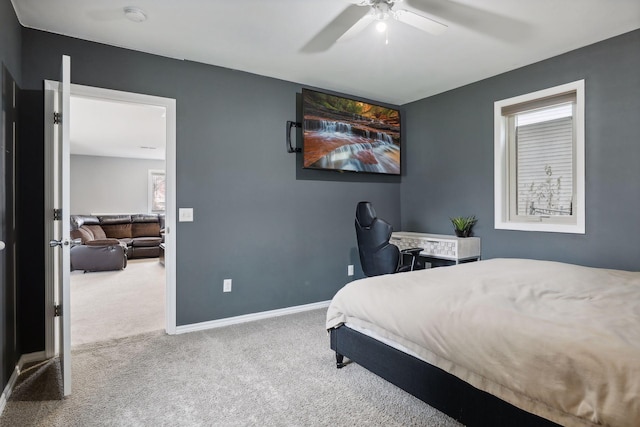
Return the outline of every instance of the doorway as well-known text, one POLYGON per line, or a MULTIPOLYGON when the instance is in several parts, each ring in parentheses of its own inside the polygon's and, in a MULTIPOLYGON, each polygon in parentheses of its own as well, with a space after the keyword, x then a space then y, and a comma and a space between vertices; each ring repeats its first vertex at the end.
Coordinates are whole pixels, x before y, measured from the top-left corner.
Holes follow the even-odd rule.
MULTIPOLYGON (((132 108, 138 107, 144 109, 154 110, 164 115, 164 129, 160 129, 166 140, 164 160, 165 182, 166 193, 164 223, 164 262, 162 268, 164 306, 162 320, 162 328, 169 334, 175 334, 176 323, 175 310, 175 210, 176 193, 175 178, 175 126, 176 117, 175 100, 147 95, 71 84, 71 97, 80 100, 91 100, 96 102, 100 101, 104 103, 118 104, 132 108)), ((47 333, 47 350, 51 349, 55 342, 54 335, 47 333)), ((111 307, 107 317, 118 317, 120 312, 111 307)), ((99 119, 115 126, 111 118, 103 116, 99 119)), ((95 212, 93 208, 91 212, 78 212, 82 213, 120 213, 113 211, 119 209, 108 209, 110 212, 95 212)), ((113 170, 111 174, 122 174, 127 172, 120 170, 113 170)), ((159 258, 154 258, 150 261, 159 264, 159 258)), ((70 116, 73 122, 75 114, 72 109, 70 116)), ((54 330, 53 325, 48 325, 47 330, 54 330)), ((47 318, 47 322, 54 323, 52 319, 47 318)), ((97 273, 87 273, 82 276, 92 275, 97 273)), ((137 298, 143 298, 143 294, 138 294, 137 298)), ((73 302, 71 308, 73 320, 73 302)), ((106 317, 104 313, 97 316, 106 317)), ((72 206, 71 214, 75 213, 72 206)), ((112 307, 118 307, 116 302, 112 307)), ((101 211, 103 209, 97 208, 95 210, 101 211)))
MULTIPOLYGON (((164 228, 166 197, 166 108, 162 106, 75 95, 72 90, 70 101, 70 211, 73 230, 76 218, 99 218, 107 238, 118 238, 122 244, 101 249, 84 245, 71 248, 70 300, 71 332, 71 347, 133 336, 165 329, 165 268, 161 261, 159 244, 164 228), (100 265, 109 259, 108 265, 100 265)), ((71 238, 78 237, 77 232, 72 231, 71 238)))

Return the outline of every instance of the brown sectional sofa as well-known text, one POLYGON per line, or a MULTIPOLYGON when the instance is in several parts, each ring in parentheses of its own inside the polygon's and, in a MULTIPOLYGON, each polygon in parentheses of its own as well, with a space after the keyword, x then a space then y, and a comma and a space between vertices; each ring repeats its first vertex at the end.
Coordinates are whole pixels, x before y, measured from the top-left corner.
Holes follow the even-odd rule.
POLYGON ((81 239, 82 244, 71 248, 71 270, 99 271, 121 269, 126 266, 126 259, 154 257, 158 257, 160 253, 159 245, 163 242, 164 220, 164 215, 152 214, 135 214, 131 215, 71 215, 71 239, 81 239), (95 248, 103 248, 99 250, 95 248))

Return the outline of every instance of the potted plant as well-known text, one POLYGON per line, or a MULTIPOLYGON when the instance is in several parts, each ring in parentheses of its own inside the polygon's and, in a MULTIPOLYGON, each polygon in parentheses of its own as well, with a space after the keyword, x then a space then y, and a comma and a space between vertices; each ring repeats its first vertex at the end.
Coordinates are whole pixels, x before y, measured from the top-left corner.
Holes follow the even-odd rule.
POLYGON ((476 216, 469 216, 467 217, 459 216, 450 218, 451 221, 454 227, 455 235, 458 237, 469 237, 471 234, 471 230, 477 221, 476 216))

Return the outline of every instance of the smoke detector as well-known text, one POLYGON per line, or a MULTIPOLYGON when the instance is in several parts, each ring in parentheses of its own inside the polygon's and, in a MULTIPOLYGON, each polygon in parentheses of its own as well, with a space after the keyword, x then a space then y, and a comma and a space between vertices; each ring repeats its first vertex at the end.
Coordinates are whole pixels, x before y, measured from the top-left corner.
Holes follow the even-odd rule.
POLYGON ((125 7, 124 10, 125 17, 130 20, 134 22, 139 23, 144 21, 148 18, 147 17, 143 10, 139 8, 135 7, 125 7))

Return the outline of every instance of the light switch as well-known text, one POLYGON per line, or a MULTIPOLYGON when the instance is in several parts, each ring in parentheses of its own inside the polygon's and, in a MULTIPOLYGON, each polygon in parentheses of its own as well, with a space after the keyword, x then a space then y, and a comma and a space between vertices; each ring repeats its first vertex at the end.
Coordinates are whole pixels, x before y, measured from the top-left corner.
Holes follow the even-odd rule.
POLYGON ((193 208, 179 208, 179 222, 192 222, 194 221, 193 212, 193 208))

